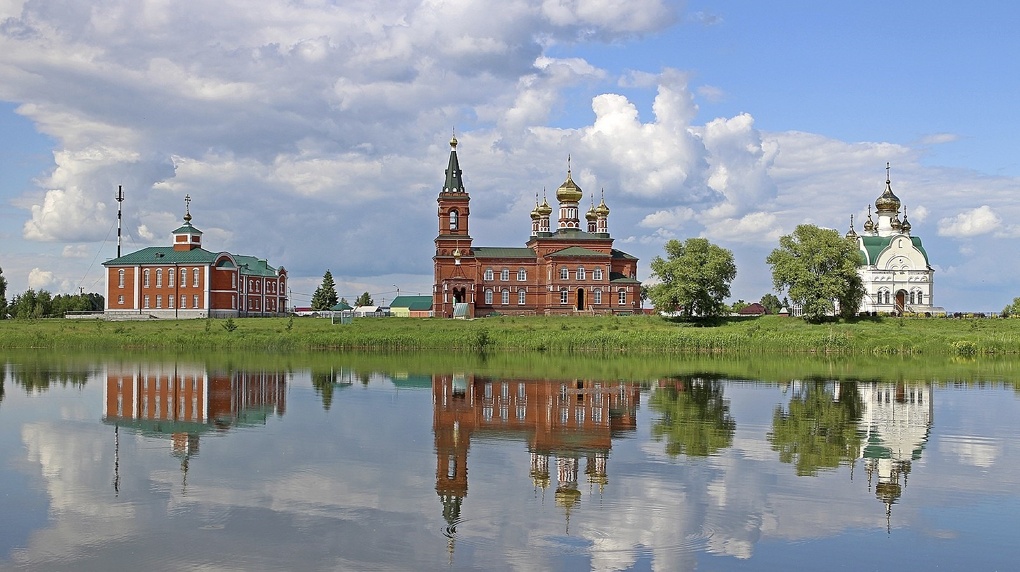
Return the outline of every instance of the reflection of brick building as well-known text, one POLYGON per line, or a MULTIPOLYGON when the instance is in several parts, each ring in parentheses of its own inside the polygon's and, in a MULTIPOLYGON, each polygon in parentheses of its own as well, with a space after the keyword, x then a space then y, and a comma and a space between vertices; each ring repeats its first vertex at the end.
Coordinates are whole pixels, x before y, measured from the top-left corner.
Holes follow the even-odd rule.
POLYGON ((558 220, 551 220, 553 209, 545 200, 531 212, 531 235, 524 247, 474 247, 469 232, 470 198, 464 187, 456 151, 457 141, 454 137, 444 187, 438 197, 439 235, 435 238, 433 309, 436 316, 473 316, 491 313, 532 315, 585 313, 596 314, 640 312, 640 282, 636 279, 638 258, 614 248, 608 228, 609 209, 603 199, 597 207, 593 199, 582 224, 580 212, 583 192, 572 179, 569 167, 566 180, 556 191, 559 208, 558 220))
POLYGON ((515 437, 527 442, 531 458, 531 477, 536 487, 547 489, 550 485, 550 457, 556 457, 557 483, 555 491, 556 501, 568 513, 579 502, 581 494, 577 489, 580 459, 585 458, 588 482, 601 488, 608 483, 606 468, 612 437, 636 429, 636 414, 640 397, 637 384, 585 380, 553 381, 495 379, 459 374, 433 376, 434 422, 435 447, 437 457, 436 490, 444 506, 444 516, 450 527, 451 540, 468 487, 467 458, 472 438, 491 436, 503 439, 515 437))
POLYGON ((104 423, 135 429, 147 434, 170 435, 175 450, 194 454, 198 443, 197 435, 212 430, 223 430, 236 425, 262 424, 270 414, 283 415, 286 403, 286 374, 281 372, 209 371, 196 365, 168 364, 135 364, 122 367, 108 367, 104 397, 104 423))

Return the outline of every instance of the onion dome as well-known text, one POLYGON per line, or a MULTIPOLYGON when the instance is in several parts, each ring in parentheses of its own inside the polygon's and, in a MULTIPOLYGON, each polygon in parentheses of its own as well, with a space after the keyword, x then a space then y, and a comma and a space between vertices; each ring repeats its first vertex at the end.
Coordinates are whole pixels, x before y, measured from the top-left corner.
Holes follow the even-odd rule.
POLYGON ((530 216, 532 220, 537 220, 541 218, 541 208, 538 202, 538 196, 536 192, 536 204, 535 208, 531 211, 530 216))
POLYGON ((898 217, 895 217, 891 220, 890 225, 893 230, 898 230, 901 228, 901 224, 902 224, 898 217))
POLYGON ((546 199, 543 199, 543 203, 537 207, 538 213, 539 211, 540 216, 547 216, 551 214, 553 210, 546 199))
POLYGON ((592 200, 591 206, 586 213, 585 218, 589 221, 595 221, 598 217, 594 203, 592 200))
POLYGON ((899 199, 893 192, 891 188, 891 181, 889 175, 889 165, 887 162, 887 176, 885 192, 876 200, 875 204, 876 208, 879 213, 898 213, 901 203, 899 199))
POLYGON ((875 228, 875 224, 872 219, 871 212, 871 207, 869 204, 868 209, 868 217, 864 225, 864 231, 869 233, 874 232, 875 228))
POLYGON ((904 206, 904 218, 900 226, 900 231, 905 234, 909 234, 911 229, 911 225, 907 218, 906 212, 906 208, 904 206))
POLYGON ((850 239, 857 239, 858 236, 854 229, 853 224, 853 216, 851 213, 850 218, 850 225, 849 229, 845 235, 845 238, 850 239))
POLYGON ((567 202, 578 203, 583 197, 583 192, 579 186, 572 180, 571 171, 569 164, 569 156, 568 158, 568 166, 567 179, 560 186, 557 190, 556 195, 559 202, 567 202))
POLYGON ((604 217, 609 215, 610 211, 609 207, 605 204, 604 199, 604 189, 602 197, 600 204, 596 208, 595 206, 595 211, 598 216, 604 217))

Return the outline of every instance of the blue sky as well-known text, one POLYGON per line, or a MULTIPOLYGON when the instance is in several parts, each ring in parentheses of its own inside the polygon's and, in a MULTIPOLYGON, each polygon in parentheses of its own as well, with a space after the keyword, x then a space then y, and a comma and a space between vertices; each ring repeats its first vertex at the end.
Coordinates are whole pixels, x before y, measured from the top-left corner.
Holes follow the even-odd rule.
POLYGON ((935 267, 935 303, 951 310, 998 311, 1020 293, 1013 278, 1020 269, 1016 97, 1020 90, 1020 45, 1011 27, 1020 17, 1013 3, 885 2, 671 2, 666 0, 400 1, 349 3, 267 0, 256 11, 240 0, 215 3, 100 0, 91 3, 0 0, 0 260, 10 296, 31 287, 58 292, 102 291, 101 262, 115 255, 116 187, 125 186, 125 250, 166 243, 180 221, 186 193, 207 248, 264 257, 289 269, 296 304, 306 301, 328 267, 347 298, 368 290, 379 299, 431 290, 436 195, 442 184, 450 133, 456 128, 465 183, 472 196, 471 234, 478 246, 520 246, 527 240, 535 194, 562 183, 570 154, 575 178, 588 195, 604 190, 616 246, 641 258, 641 279, 667 239, 703 236, 733 251, 739 268, 732 299, 756 300, 773 289, 764 256, 800 222, 846 230, 851 213, 862 218, 884 187, 886 161, 892 163, 892 183, 935 267))

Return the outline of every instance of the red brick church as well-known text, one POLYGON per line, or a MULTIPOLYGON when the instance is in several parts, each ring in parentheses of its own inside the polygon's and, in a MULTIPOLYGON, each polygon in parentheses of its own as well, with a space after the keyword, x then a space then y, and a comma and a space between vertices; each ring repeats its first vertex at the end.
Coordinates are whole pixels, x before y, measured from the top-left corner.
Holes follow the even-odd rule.
POLYGON ((584 193, 572 179, 568 161, 567 178, 556 191, 559 210, 556 228, 552 228, 552 208, 545 199, 531 213, 531 235, 524 247, 475 247, 469 233, 470 197, 464 187, 456 149, 458 141, 453 137, 445 184, 438 197, 439 233, 435 240, 433 308, 436 317, 471 317, 495 314, 522 315, 605 314, 628 314, 641 312, 640 283, 636 278, 638 258, 613 248, 613 240, 608 231, 609 210, 603 198, 596 207, 593 200, 582 225, 579 205, 584 193))

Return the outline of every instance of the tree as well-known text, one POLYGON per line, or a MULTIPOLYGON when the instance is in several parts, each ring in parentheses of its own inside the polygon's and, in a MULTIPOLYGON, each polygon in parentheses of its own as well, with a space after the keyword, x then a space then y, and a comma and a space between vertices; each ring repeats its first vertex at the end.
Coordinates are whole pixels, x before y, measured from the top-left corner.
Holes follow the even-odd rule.
POLYGON ((7 316, 7 305, 6 292, 7 282, 3 275, 2 268, 0 268, 0 319, 5 319, 7 316))
POLYGON ((338 300, 334 281, 331 272, 327 269, 320 285, 313 294, 311 301, 311 306, 313 310, 327 310, 336 305, 338 300))
POLYGON ((356 300, 355 306, 370 306, 374 305, 374 301, 368 292, 365 292, 359 296, 356 300))
POLYGON ((782 308, 782 304, 778 298, 778 297, 770 293, 763 295, 759 303, 764 307, 765 307, 768 313, 774 315, 779 313, 782 308))
POLYGON ((1013 299, 1012 303, 1008 305, 1003 309, 1002 314, 1003 317, 1020 317, 1020 297, 1018 297, 1013 299))
POLYGON ((819 321, 828 315, 838 314, 846 319, 855 315, 865 292, 862 280, 857 272, 859 253, 856 243, 841 236, 837 231, 806 224, 797 226, 793 233, 780 238, 780 246, 769 254, 766 261, 772 268, 773 284, 778 293, 786 289, 794 303, 800 305, 806 318, 811 321, 819 321))
POLYGON ((651 410, 659 414, 660 418, 652 424, 651 435, 657 441, 666 440, 665 452, 671 456, 681 455, 702 457, 712 455, 732 445, 735 428, 735 422, 729 412, 729 402, 723 397, 724 386, 721 381, 699 376, 693 377, 671 378, 651 395, 649 402, 651 410))
POLYGON ((649 297, 659 311, 678 311, 685 317, 701 316, 705 317, 721 315, 725 309, 724 299, 730 295, 730 284, 737 274, 732 251, 714 245, 704 238, 691 238, 682 243, 674 239, 665 243, 666 259, 656 256, 651 263, 652 275, 661 281, 649 288, 649 297))

